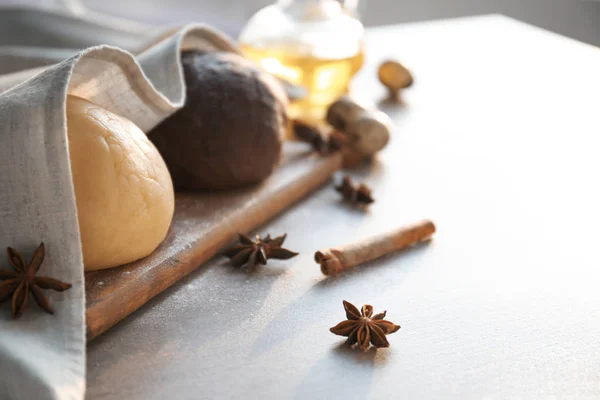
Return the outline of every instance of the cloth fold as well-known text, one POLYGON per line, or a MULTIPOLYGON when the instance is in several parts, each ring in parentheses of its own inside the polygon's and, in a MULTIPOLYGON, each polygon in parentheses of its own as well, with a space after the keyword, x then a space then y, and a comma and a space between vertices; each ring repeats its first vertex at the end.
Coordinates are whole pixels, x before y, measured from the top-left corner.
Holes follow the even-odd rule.
MULTIPOLYGON (((66 96, 73 93, 132 121, 146 133, 185 103, 185 87, 179 54, 182 49, 193 48, 206 51, 238 51, 226 37, 206 26, 194 25, 184 27, 159 38, 136 58, 126 51, 111 46, 100 46, 87 49, 52 67, 18 72, 0 77, 0 187, 0 248, 12 247, 23 253, 28 260, 41 241, 46 244, 46 258, 40 269, 40 275, 50 276, 73 285, 71 289, 62 293, 47 292, 56 314, 50 316, 31 304, 20 319, 11 321, 10 304, 0 305, 0 399, 83 399, 85 388, 85 294, 81 247, 69 158, 66 125, 66 96)), ((0 258, 0 268, 8 267, 8 260, 0 258)))

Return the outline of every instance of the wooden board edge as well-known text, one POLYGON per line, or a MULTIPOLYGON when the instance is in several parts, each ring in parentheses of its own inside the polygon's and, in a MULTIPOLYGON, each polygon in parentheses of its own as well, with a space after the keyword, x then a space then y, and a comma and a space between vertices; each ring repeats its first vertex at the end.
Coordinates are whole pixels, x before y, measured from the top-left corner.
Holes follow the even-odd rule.
POLYGON ((86 309, 86 339, 90 341, 97 337, 138 309, 151 299, 199 267, 214 256, 235 237, 238 231, 245 232, 255 229, 287 209, 326 183, 341 166, 342 160, 340 154, 336 154, 323 159, 319 168, 313 171, 311 176, 307 175, 290 183, 272 195, 269 208, 259 204, 254 205, 250 211, 246 211, 246 217, 228 224, 219 234, 222 238, 215 246, 207 250, 201 243, 192 243, 187 254, 176 254, 174 258, 178 258, 177 273, 159 274, 153 277, 149 282, 145 282, 149 290, 144 293, 131 291, 126 288, 115 291, 110 297, 86 309), (128 307, 122 305, 127 303, 128 307))

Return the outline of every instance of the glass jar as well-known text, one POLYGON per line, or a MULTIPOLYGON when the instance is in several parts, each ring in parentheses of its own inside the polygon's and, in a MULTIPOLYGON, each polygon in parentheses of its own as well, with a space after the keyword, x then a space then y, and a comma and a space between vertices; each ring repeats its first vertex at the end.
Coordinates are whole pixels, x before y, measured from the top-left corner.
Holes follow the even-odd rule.
POLYGON ((362 66, 364 61, 363 44, 364 29, 361 23, 355 16, 357 0, 347 1, 343 4, 336 0, 281 0, 260 10, 250 19, 240 35, 239 42, 241 49, 247 56, 269 72, 305 88, 308 94, 305 98, 292 103, 290 110, 291 117, 307 120, 318 120, 323 118, 328 105, 348 91, 350 80, 362 66))

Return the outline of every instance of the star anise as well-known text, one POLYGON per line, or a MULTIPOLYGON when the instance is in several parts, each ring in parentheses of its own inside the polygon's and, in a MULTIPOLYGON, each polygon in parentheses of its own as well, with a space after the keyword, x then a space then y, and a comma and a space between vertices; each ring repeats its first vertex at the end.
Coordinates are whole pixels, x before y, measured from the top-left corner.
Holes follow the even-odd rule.
POLYGON ((324 155, 332 153, 341 149, 346 143, 346 136, 338 131, 333 131, 328 134, 317 128, 298 121, 294 121, 294 131, 298 139, 304 142, 311 144, 314 150, 319 153, 324 155))
POLYGON ((341 193, 344 199, 354 204, 361 206, 366 206, 374 202, 374 200, 371 194, 371 190, 367 186, 363 184, 356 184, 352 181, 350 177, 345 176, 341 184, 334 189, 340 193, 341 193))
POLYGON ((249 272, 254 270, 257 264, 266 265, 268 259, 289 259, 294 257, 299 254, 281 247, 287 235, 285 234, 272 239, 270 235, 262 238, 257 234, 255 240, 250 239, 248 236, 238 233, 240 244, 226 251, 225 255, 231 259, 233 265, 240 267, 246 264, 249 272))
POLYGON ((50 289, 61 292, 69 289, 72 285, 52 278, 36 276, 45 256, 45 248, 42 242, 35 252, 28 266, 26 264, 24 257, 17 251, 9 246, 7 250, 8 259, 12 270, 0 270, 0 302, 8 300, 12 295, 12 316, 14 320, 20 317, 27 305, 30 292, 37 304, 48 313, 53 314, 53 310, 47 298, 41 289, 50 289))
POLYGON ((341 322, 329 330, 336 335, 348 337, 346 344, 350 346, 358 345, 365 352, 371 344, 377 348, 389 347, 389 343, 385 335, 394 333, 400 329, 400 326, 384 319, 386 315, 386 311, 373 316, 373 307, 370 305, 363 305, 361 312, 352 304, 344 300, 343 304, 346 312, 347 320, 341 322))

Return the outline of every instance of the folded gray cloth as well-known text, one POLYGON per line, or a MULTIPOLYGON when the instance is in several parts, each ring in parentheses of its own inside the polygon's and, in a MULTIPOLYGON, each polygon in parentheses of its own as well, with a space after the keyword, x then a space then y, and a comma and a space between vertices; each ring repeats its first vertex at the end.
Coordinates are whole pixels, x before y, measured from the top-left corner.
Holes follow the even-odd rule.
POLYGON ((107 44, 113 45, 128 51, 135 52, 143 47, 143 42, 150 37, 156 35, 156 27, 97 13, 91 10, 85 10, 80 13, 74 13, 66 9, 57 7, 53 9, 42 9, 30 7, 4 7, 0 6, 0 46, 12 46, 46 48, 65 48, 79 50, 96 45, 107 44))
MULTIPOLYGON (((43 70, 30 70, 0 77, 0 194, 0 248, 12 247, 23 253, 28 261, 41 241, 46 244, 46 257, 39 274, 73 284, 72 288, 62 293, 47 292, 56 314, 50 315, 31 304, 19 320, 11 320, 10 305, 0 307, 0 399, 83 399, 85 388, 85 296, 82 255, 68 150, 65 103, 67 94, 80 96, 132 121, 146 133, 185 102, 185 90, 179 56, 181 49, 238 51, 229 41, 217 32, 202 26, 188 26, 155 40, 155 44, 135 58, 129 53, 114 47, 104 46, 89 48, 56 65, 43 70)), ((1 259, 0 268, 8 266, 7 259, 1 259)))
POLYGON ((0 7, 0 75, 30 68, 53 65, 66 59, 87 48, 99 45, 112 45, 136 55, 146 49, 151 41, 158 35, 160 30, 169 31, 169 27, 157 28, 139 23, 101 14, 88 10, 80 14, 69 13, 68 10, 15 7, 4 8, 0 7))

